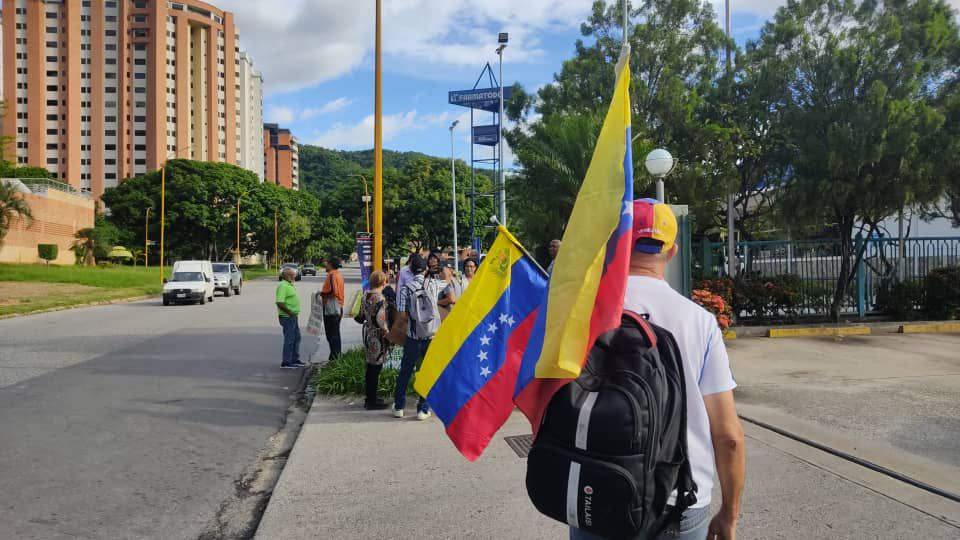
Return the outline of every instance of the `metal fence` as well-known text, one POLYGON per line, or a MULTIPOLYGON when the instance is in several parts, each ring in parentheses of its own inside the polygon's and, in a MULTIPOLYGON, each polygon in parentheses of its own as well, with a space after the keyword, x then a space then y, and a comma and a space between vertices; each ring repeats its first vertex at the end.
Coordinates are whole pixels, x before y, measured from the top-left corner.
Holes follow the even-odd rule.
MULTIPOLYGON (((769 277, 784 275, 797 275, 801 281, 800 302, 796 315, 827 315, 829 311, 840 270, 842 259, 840 242, 836 240, 805 240, 801 241, 758 241, 737 243, 737 272, 769 277)), ((960 237, 924 237, 903 239, 903 257, 899 256, 899 239, 881 237, 855 240, 855 249, 864 248, 864 259, 853 271, 856 278, 841 306, 842 314, 862 315, 877 312, 877 296, 883 282, 897 276, 907 280, 922 280, 931 269, 960 264, 960 237)), ((726 275, 725 243, 701 242, 694 244, 694 274, 707 277, 726 275)), ((856 257, 851 256, 850 261, 852 266, 856 257)))

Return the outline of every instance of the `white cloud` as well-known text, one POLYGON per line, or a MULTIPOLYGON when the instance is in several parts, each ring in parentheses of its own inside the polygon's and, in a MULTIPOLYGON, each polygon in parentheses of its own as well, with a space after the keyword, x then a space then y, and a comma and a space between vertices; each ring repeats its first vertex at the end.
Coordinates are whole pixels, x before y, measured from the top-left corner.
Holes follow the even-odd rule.
POLYGON ((301 110, 298 116, 300 121, 308 120, 316 116, 328 114, 339 111, 349 106, 353 101, 345 97, 341 97, 331 101, 318 108, 309 108, 301 110))
MULTIPOLYGON (((337 149, 344 149, 373 148, 374 116, 369 115, 354 124, 336 123, 324 131, 316 131, 310 144, 337 149)), ((449 125, 457 115, 449 112, 421 115, 415 110, 406 112, 387 115, 383 117, 382 137, 385 143, 405 132, 426 130, 449 125)))
POLYGON ((269 105, 264 113, 265 121, 270 123, 289 124, 295 119, 295 113, 290 107, 273 105, 269 105))
MULTIPOLYGON (((590 2, 582 0, 486 0, 482 2, 467 0, 393 0, 383 4, 383 53, 397 65, 419 62, 427 63, 439 70, 452 66, 475 65, 494 58, 498 31, 510 32, 509 58, 513 64, 534 60, 545 53, 537 36, 558 28, 566 29, 577 28, 589 12, 590 2)), ((242 48, 249 51, 256 60, 257 68, 264 73, 266 92, 271 94, 305 88, 343 75, 358 67, 372 51, 374 44, 374 14, 372 1, 314 0, 273 0, 269 1, 218 0, 217 6, 235 13, 242 48)))

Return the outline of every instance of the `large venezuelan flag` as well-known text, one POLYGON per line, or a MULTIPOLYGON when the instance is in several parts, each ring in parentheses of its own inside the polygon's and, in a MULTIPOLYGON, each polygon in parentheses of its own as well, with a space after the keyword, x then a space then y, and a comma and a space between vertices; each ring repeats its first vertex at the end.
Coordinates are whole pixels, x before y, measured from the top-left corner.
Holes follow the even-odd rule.
POLYGON ((631 140, 629 48, 625 47, 619 63, 616 87, 593 156, 564 233, 562 247, 555 261, 544 304, 540 310, 524 354, 515 392, 515 402, 530 421, 536 434, 545 409, 554 393, 571 379, 579 375, 590 348, 598 336, 620 324, 631 251, 633 184, 631 140))
POLYGON ((471 461, 479 457, 493 436, 511 414, 521 359, 546 290, 547 277, 539 266, 527 256, 515 238, 504 228, 500 226, 498 236, 465 293, 442 325, 429 348, 422 366, 416 375, 415 390, 427 399, 446 428, 446 432, 458 450, 471 461))

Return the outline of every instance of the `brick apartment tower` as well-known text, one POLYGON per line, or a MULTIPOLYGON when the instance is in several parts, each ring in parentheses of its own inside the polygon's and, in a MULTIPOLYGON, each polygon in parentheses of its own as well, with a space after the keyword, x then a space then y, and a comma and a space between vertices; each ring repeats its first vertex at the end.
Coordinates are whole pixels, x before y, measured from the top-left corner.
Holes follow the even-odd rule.
POLYGON ((243 156, 237 139, 241 123, 250 120, 238 104, 239 45, 232 14, 196 0, 4 0, 2 10, 3 95, 10 105, 3 121, 3 134, 17 137, 4 154, 21 165, 45 166, 61 180, 97 197, 123 179, 157 169, 169 158, 183 158, 248 165, 254 171, 261 160, 243 156))
POLYGON ((299 190, 299 153, 297 140, 291 133, 289 129, 279 128, 277 124, 263 124, 264 154, 264 178, 266 182, 273 183, 289 189, 299 190))

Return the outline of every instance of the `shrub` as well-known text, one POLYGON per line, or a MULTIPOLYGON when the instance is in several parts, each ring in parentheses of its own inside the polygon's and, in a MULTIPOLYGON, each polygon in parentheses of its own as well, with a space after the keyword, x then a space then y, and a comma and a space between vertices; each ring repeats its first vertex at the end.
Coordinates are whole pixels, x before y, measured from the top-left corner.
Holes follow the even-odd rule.
POLYGON ((733 317, 732 310, 729 304, 719 295, 708 290, 698 289, 692 292, 692 300, 714 315, 721 330, 726 330, 731 324, 733 317))
MULTIPOLYGON (((328 363, 321 368, 314 374, 313 383, 318 393, 330 395, 363 395, 365 391, 365 376, 366 364, 364 348, 354 348, 344 352, 339 358, 328 363)), ((395 389, 398 374, 398 370, 384 366, 381 372, 379 380, 378 393, 382 395, 392 395, 395 389)), ((412 379, 410 388, 408 386, 408 393, 412 391, 412 379)))
POLYGON ((930 316, 939 319, 954 319, 960 317, 960 266, 933 269, 927 275, 925 281, 925 300, 924 305, 925 309, 930 316))
POLYGON ((58 245, 54 244, 38 244, 37 248, 38 250, 38 256, 46 262, 48 265, 50 261, 55 260, 58 256, 58 245))
POLYGON ((917 280, 905 280, 903 281, 885 283, 877 292, 876 308, 883 313, 887 314, 898 320, 908 320, 915 317, 917 311, 924 303, 924 282, 917 280))
POLYGON ((757 318, 784 318, 791 319, 795 314, 801 298, 801 279, 798 275, 789 274, 767 277, 754 273, 739 276, 734 285, 734 305, 736 310, 745 312, 749 316, 757 318))
POLYGON ((728 306, 732 306, 734 298, 734 280, 728 277, 719 277, 715 278, 706 278, 695 280, 693 289, 698 290, 705 290, 721 297, 728 306))

